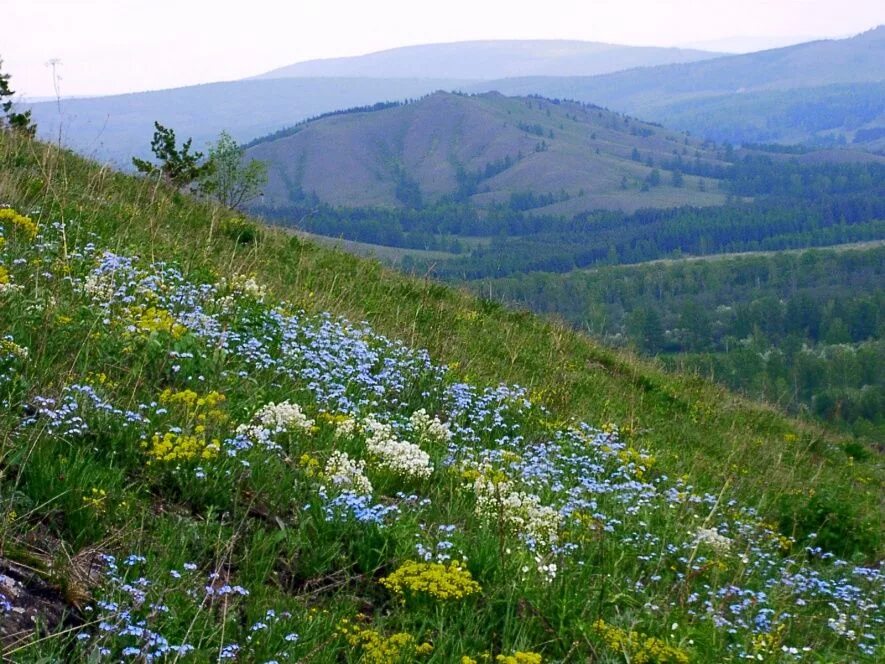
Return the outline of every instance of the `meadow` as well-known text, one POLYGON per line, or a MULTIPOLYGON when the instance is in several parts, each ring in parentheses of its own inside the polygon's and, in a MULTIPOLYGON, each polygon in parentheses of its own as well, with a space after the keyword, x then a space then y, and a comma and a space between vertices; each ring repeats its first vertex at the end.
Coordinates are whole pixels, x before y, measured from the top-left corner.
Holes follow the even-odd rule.
POLYGON ((63 610, 38 614, 38 625, 2 636, 3 657, 13 661, 502 662, 878 661, 882 655, 885 586, 881 569, 881 469, 876 455, 855 456, 841 439, 704 382, 598 346, 566 326, 503 308, 433 282, 396 275, 377 264, 274 231, 148 180, 125 176, 46 145, 0 133, 0 528, 0 621, 13 621, 30 589, 63 610))

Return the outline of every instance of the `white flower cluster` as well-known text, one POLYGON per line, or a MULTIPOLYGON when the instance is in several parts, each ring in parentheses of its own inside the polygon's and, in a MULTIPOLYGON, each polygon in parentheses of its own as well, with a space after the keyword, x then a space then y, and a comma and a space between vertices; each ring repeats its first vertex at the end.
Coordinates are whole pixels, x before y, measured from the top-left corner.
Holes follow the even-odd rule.
POLYGON ((263 302, 267 292, 266 286, 258 283, 254 277, 240 274, 234 276, 229 280, 223 278, 220 281, 220 288, 229 288, 232 293, 250 296, 259 302, 263 302))
POLYGON ((274 432, 300 430, 309 433, 315 423, 303 413, 299 405, 285 401, 278 404, 270 402, 257 411, 254 418, 260 425, 274 432))
POLYGON ((92 272, 85 279, 83 285, 83 291, 92 298, 99 301, 106 301, 112 298, 116 289, 113 273, 101 273, 99 274, 92 272))
POLYGON ((380 466, 400 475, 408 477, 427 478, 433 473, 433 467, 429 455, 415 444, 398 440, 390 424, 380 423, 370 415, 363 423, 364 429, 368 432, 367 447, 369 453, 377 459, 380 466))
POLYGON ((352 460, 346 452, 334 451, 329 457, 324 470, 324 475, 341 491, 351 491, 359 495, 371 495, 373 490, 371 483, 365 474, 365 462, 361 460, 352 460))
POLYGON ((271 451, 281 451, 281 447, 273 441, 274 435, 282 432, 298 430, 305 433, 310 433, 315 423, 305 415, 297 404, 285 401, 278 404, 271 402, 259 409, 254 415, 252 424, 241 424, 236 429, 236 434, 262 446, 271 451))
POLYGON ((452 434, 447 423, 443 423, 436 417, 431 418, 424 408, 414 412, 410 418, 410 424, 412 429, 418 436, 422 440, 435 443, 447 443, 452 439, 452 434))
POLYGON ((476 514, 485 519, 495 519, 502 518, 508 527, 523 538, 533 541, 535 545, 544 548, 556 543, 561 522, 561 515, 552 507, 543 505, 538 496, 516 490, 509 480, 492 478, 482 472, 474 482, 473 488, 476 495, 476 514))
POLYGON ((357 434, 359 430, 359 426, 356 420, 349 418, 345 418, 336 423, 334 435, 336 439, 339 438, 350 438, 357 434))
POLYGON ((0 295, 3 295, 23 290, 23 288, 20 284, 16 284, 9 282, 0 283, 0 295))
POLYGON ((726 554, 730 551, 732 544, 732 540, 722 535, 714 529, 710 528, 700 528, 697 532, 695 538, 696 543, 702 543, 708 545, 720 554, 726 554))

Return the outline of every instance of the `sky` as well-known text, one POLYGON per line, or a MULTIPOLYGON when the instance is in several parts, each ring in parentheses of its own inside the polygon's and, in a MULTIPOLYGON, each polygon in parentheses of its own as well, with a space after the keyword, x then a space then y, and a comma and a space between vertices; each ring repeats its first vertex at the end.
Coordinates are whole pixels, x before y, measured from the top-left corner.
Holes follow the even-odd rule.
POLYGON ((355 55, 405 45, 478 39, 575 39, 634 45, 700 45, 709 48, 726 45, 737 51, 742 44, 773 46, 816 38, 849 36, 885 23, 884 0, 545 0, 535 3, 509 0, 141 0, 0 0, 0 18, 4 26, 0 43, 3 71, 12 75, 12 87, 24 98, 106 94, 165 88, 246 77, 307 59, 355 55))

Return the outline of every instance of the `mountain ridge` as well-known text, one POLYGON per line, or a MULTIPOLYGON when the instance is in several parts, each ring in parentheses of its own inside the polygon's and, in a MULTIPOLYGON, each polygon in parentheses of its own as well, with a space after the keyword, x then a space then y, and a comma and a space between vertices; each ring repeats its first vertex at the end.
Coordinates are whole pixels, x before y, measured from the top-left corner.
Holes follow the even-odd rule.
POLYGON ((356 76, 365 77, 394 78, 399 77, 457 78, 481 80, 519 75, 594 75, 646 65, 699 60, 720 56, 717 52, 670 47, 627 46, 616 44, 575 40, 472 40, 398 47, 355 56, 309 60, 277 68, 251 78, 356 76))

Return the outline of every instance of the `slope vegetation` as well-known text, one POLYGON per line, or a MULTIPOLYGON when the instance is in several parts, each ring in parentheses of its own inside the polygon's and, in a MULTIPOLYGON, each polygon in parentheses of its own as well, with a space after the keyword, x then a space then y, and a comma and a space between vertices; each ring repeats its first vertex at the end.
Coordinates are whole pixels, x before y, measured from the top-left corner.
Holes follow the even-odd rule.
POLYGON ((46 146, 0 136, 0 199, 12 206, 1 212, 2 474, 3 656, 13 661, 102 660, 398 662, 740 661, 750 657, 789 661, 804 657, 876 661, 881 652, 883 578, 863 563, 878 551, 878 471, 868 462, 851 463, 837 440, 710 386, 601 349, 577 333, 434 284, 391 274, 379 266, 258 227, 148 181, 125 177, 46 146), (829 548, 853 561, 833 561, 829 548))

